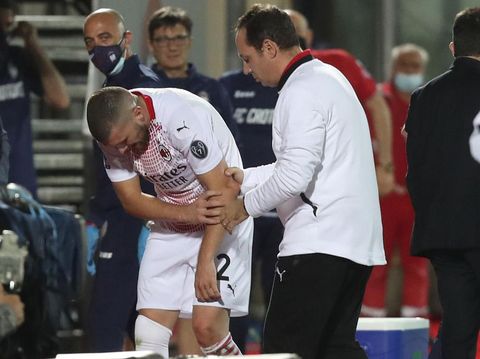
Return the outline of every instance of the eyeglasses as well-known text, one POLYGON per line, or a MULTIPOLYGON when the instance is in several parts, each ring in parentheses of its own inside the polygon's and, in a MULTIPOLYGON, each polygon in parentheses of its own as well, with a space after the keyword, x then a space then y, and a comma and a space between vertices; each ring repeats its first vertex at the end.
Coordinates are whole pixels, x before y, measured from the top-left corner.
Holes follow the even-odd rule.
POLYGON ((190 39, 189 35, 183 34, 185 35, 179 35, 172 37, 164 36, 160 36, 153 39, 153 42, 157 45, 161 47, 165 47, 170 43, 177 46, 182 46, 186 44, 188 39, 190 39))

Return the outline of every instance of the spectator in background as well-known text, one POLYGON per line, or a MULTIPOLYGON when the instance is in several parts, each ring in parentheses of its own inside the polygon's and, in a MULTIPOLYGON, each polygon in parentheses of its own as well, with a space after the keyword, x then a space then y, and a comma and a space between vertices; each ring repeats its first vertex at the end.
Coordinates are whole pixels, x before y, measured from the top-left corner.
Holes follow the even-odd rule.
POLYGON ((10 155, 10 164, 9 181, 22 185, 35 197, 37 193, 36 173, 33 161, 33 145, 30 108, 30 96, 31 92, 43 97, 46 103, 58 109, 66 109, 69 105, 70 101, 65 82, 39 43, 37 31, 32 25, 26 22, 14 23, 15 1, 11 0, 0 0, 0 118, 8 135, 11 148, 10 155), (16 36, 22 38, 24 42, 24 47, 9 45, 10 38, 16 36))
POLYGON ((166 6, 155 12, 150 19, 148 27, 149 41, 149 47, 156 61, 152 66, 153 70, 165 84, 165 86, 183 89, 195 94, 210 102, 221 115, 238 143, 238 130, 235 122, 232 117, 232 109, 230 101, 222 85, 215 79, 206 76, 199 73, 193 63, 187 62, 192 43, 192 21, 184 9, 166 6))
MULTIPOLYGON (((343 49, 323 49, 319 50, 312 50, 312 55, 322 61, 335 67, 342 72, 344 76, 348 79, 367 114, 373 139, 376 164, 376 169, 377 181, 380 195, 388 194, 393 190, 394 184, 392 144, 392 122, 390 112, 386 103, 381 93, 377 90, 375 81, 359 60, 343 49)), ((296 31, 299 37, 302 48, 310 48, 313 42, 313 33, 309 26, 307 19, 300 13, 294 10, 288 9, 286 10, 295 26, 296 31)))
POLYGON ((24 305, 20 298, 20 296, 16 294, 6 294, 3 287, 0 283, 0 340, 9 334, 16 330, 16 328, 22 324, 24 320, 24 305))
POLYGON ((402 303, 400 315, 405 317, 428 316, 428 292, 429 288, 428 273, 428 264, 425 258, 410 256, 409 250, 414 214, 405 184, 405 178, 407 171, 405 140, 401 134, 401 130, 406 120, 411 94, 415 89, 423 84, 425 71, 428 60, 428 54, 425 49, 413 44, 404 44, 393 48, 391 55, 391 71, 390 80, 380 87, 392 113, 393 131, 393 163, 395 170, 395 182, 394 191, 380 198, 384 237, 384 245, 387 258, 387 266, 374 267, 367 286, 361 313, 366 316, 387 316, 387 310, 385 302, 386 285, 391 262, 394 250, 398 248, 403 272, 403 286, 402 303))
POLYGON ((470 150, 472 156, 476 161, 480 163, 480 111, 474 119, 473 124, 473 130, 469 140, 470 150))
MULTIPOLYGON (((89 227, 98 238, 99 228, 103 228, 104 233, 98 246, 98 258, 87 326, 91 350, 98 352, 118 351, 123 349, 124 339, 130 338, 129 345, 133 345, 135 319, 136 319, 137 282, 139 266, 138 253, 138 239, 142 229, 143 221, 126 214, 104 169, 103 155, 95 141, 93 145, 94 157, 95 191, 91 201, 87 218, 90 222, 89 227)), ((112 9, 101 8, 86 17, 83 28, 85 45, 92 62, 106 77, 104 86, 119 86, 128 89, 139 87, 163 87, 162 83, 149 68, 141 64, 138 56, 131 51, 133 34, 127 29, 122 15, 112 9)), ((142 179, 141 184, 144 192, 154 194, 153 186, 142 179)))
POLYGON ((475 358, 476 346, 480 325, 480 167, 472 157, 468 147, 472 129, 472 122, 480 110, 480 6, 463 10, 456 15, 453 26, 453 41, 449 46, 455 59, 449 70, 432 80, 412 94, 405 129, 407 133, 407 186, 415 212, 411 251, 413 255, 426 257, 431 261, 437 277, 439 297, 443 311, 439 340, 435 342, 430 357, 448 359, 475 358))
MULTIPOLYGON (((241 138, 247 141, 248 145, 240 147, 244 167, 253 167, 274 162, 275 158, 272 148, 272 122, 274 109, 278 96, 276 89, 263 86, 253 78, 250 74, 246 75, 240 70, 225 73, 219 80, 227 91, 234 109, 233 116, 238 126, 241 138)), ((253 271, 257 268, 256 264, 260 261, 260 283, 263 291, 262 296, 265 308, 268 304, 273 280, 279 245, 283 234, 283 226, 278 217, 276 211, 270 211, 254 219, 253 258, 253 271)), ((243 353, 247 353, 246 342, 249 324, 249 317, 236 317, 230 319, 230 330, 235 341, 243 353)))

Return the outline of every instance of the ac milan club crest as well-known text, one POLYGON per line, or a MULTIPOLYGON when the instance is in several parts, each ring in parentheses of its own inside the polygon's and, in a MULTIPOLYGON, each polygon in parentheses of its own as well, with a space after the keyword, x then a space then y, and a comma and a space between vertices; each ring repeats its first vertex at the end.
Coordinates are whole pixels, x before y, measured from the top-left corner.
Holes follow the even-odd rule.
POLYGON ((166 161, 170 161, 172 159, 170 151, 165 147, 165 146, 161 145, 159 147, 159 152, 163 160, 164 159, 166 161))

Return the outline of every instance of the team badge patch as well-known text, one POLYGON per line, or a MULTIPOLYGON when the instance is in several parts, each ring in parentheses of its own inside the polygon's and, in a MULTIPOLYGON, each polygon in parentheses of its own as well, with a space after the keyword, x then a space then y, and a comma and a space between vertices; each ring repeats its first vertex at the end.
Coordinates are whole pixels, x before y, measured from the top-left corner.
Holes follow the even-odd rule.
POLYGON ((199 140, 196 140, 192 142, 190 146, 190 150, 194 156, 200 159, 204 159, 207 155, 208 153, 208 149, 207 147, 203 142, 199 140))
POLYGON ((158 149, 161 157, 166 161, 171 161, 172 158, 171 155, 170 151, 164 146, 160 144, 158 149))

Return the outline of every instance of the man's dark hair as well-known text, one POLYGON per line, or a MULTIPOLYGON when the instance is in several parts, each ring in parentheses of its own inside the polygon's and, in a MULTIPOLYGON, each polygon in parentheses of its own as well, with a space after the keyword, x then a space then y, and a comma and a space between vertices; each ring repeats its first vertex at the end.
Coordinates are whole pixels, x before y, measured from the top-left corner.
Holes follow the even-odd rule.
POLYGON ((235 30, 238 31, 243 28, 246 30, 246 39, 248 44, 260 51, 265 39, 269 39, 276 43, 280 49, 286 49, 299 45, 298 37, 296 33, 295 28, 287 13, 275 6, 271 5, 255 4, 243 15, 239 18, 235 30))
POLYGON ((101 143, 103 143, 108 140, 113 125, 121 122, 124 118, 122 114, 126 104, 131 97, 129 92, 124 88, 112 86, 103 88, 93 93, 89 99, 87 105, 87 121, 90 132, 95 139, 101 143))
POLYGON ((189 36, 191 33, 193 24, 191 18, 187 15, 186 11, 180 8, 168 6, 165 6, 154 12, 149 21, 148 28, 149 36, 150 40, 153 40, 155 30, 161 27, 172 27, 178 24, 183 25, 186 29, 189 36))
POLYGON ((455 53, 455 57, 464 56, 480 56, 480 7, 474 7, 472 8, 467 8, 456 15, 453 27, 453 40, 455 53))

